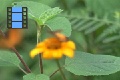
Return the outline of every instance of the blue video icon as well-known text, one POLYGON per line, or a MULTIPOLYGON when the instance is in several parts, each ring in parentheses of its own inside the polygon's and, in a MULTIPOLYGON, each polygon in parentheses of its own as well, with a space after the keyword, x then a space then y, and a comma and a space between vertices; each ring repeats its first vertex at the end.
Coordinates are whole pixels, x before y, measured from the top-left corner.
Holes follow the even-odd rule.
POLYGON ((20 29, 25 28, 23 29, 27 28, 28 28, 28 18, 27 11, 27 7, 7 7, 7 28, 12 29, 10 28, 14 29, 18 28, 16 29, 20 29))

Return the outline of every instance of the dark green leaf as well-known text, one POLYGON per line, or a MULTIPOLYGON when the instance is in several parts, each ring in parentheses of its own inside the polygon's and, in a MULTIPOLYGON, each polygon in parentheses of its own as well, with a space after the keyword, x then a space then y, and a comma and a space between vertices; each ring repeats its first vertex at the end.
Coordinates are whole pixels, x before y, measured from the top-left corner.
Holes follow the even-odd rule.
POLYGON ((65 66, 66 64, 65 69, 66 69, 71 72, 75 74, 76 75, 83 75, 87 76, 92 75, 108 75, 116 72, 120 70, 120 58, 118 57, 107 55, 94 55, 89 53, 81 52, 77 51, 75 54, 75 57, 73 59, 67 58, 65 61, 65 66))

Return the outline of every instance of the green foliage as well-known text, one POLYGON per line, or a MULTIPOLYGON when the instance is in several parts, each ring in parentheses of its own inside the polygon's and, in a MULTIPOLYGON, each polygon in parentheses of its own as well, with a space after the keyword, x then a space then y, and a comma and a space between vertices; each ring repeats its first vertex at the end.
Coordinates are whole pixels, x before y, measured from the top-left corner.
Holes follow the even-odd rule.
POLYGON ((20 6, 29 8, 28 9, 28 13, 30 18, 35 20, 37 23, 42 24, 42 22, 43 21, 39 20, 40 15, 46 11, 46 10, 51 9, 49 6, 39 3, 31 1, 24 1, 20 2, 15 2, 17 5, 14 6, 20 6), (34 4, 34 8, 33 6, 34 4), (39 8, 38 9, 38 7, 39 7, 39 8))
POLYGON ((117 38, 113 37, 117 35, 115 35, 116 34, 119 35, 120 27, 120 23, 118 19, 117 19, 114 21, 109 20, 107 15, 106 15, 102 18, 101 19, 96 16, 95 17, 91 17, 86 14, 86 16, 72 17, 74 16, 71 17, 69 16, 71 20, 72 26, 73 24, 73 29, 77 30, 78 31, 84 31, 85 34, 88 34, 93 33, 98 30, 99 30, 104 27, 105 27, 103 31, 99 35, 96 40, 97 42, 100 41, 107 42, 106 39, 113 39, 108 41, 113 41, 118 39, 120 38, 117 38), (114 34, 114 35, 112 35, 112 38, 109 38, 110 33, 111 34, 114 34))
POLYGON ((41 33, 40 39, 42 40, 51 36, 48 32, 49 31, 62 30, 62 33, 66 35, 71 40, 75 42, 76 44, 76 50, 75 57, 71 59, 67 58, 62 58, 60 61, 61 64, 65 66, 65 69, 66 70, 62 69, 64 73, 68 80, 119 80, 120 70, 120 37, 120 0, 34 0, 26 0, 28 1, 22 0, 9 0, 11 1, 5 0, 1 0, 0 3, 1 3, 0 12, 0 28, 2 25, 2 31, 5 31, 7 25, 6 24, 6 8, 12 6, 11 4, 14 2, 18 4, 13 6, 23 6, 28 7, 28 14, 29 16, 28 27, 29 28, 24 30, 25 33, 23 42, 21 44, 17 49, 23 57, 23 58, 32 71, 32 73, 24 75, 23 72, 18 69, 18 67, 21 69, 25 69, 23 65, 19 66, 20 61, 17 57, 14 52, 0 50, 0 80, 15 80, 16 78, 19 80, 62 80, 62 78, 59 72, 59 69, 58 71, 55 75, 49 78, 49 77, 54 71, 58 69, 54 60, 43 60, 44 74, 40 74, 40 70, 38 66, 39 62, 37 58, 33 59, 30 58, 29 55, 30 50, 34 48, 36 45, 36 36, 37 38, 36 31, 36 26, 43 27, 41 33), (16 67, 12 68, 14 67, 12 66, 18 66, 16 67), (72 23, 72 28, 71 26, 72 23), (80 51, 85 51, 83 52, 80 51), (85 52, 90 52, 88 53, 85 52), (65 61, 65 65, 64 64, 65 61))
POLYGON ((23 77, 23 80, 50 80, 49 77, 43 74, 36 75, 32 73, 28 74, 23 77))
POLYGON ((84 31, 85 34, 96 33, 96 31, 101 30, 101 33, 98 35, 97 36, 96 42, 100 42, 101 41, 105 43, 118 40, 119 38, 114 37, 119 35, 120 27, 120 17, 118 13, 120 12, 119 7, 120 5, 118 3, 120 2, 119 0, 115 0, 114 2, 111 0, 107 1, 109 0, 103 1, 105 0, 90 0, 92 1, 88 0, 85 0, 85 1, 88 11, 80 11, 80 15, 76 15, 72 14, 73 15, 66 15, 70 18, 73 28, 74 29, 78 31, 84 31), (92 17, 91 15, 92 13, 92 17), (117 15, 117 19, 116 17, 117 15), (86 14, 87 13, 89 14, 86 14), (108 40, 109 38, 109 41, 108 40))
POLYGON ((18 4, 14 6, 24 6, 22 7, 27 6, 28 8, 29 13, 28 11, 29 15, 30 13, 30 17, 32 17, 32 19, 36 21, 39 26, 43 25, 47 25, 51 30, 60 30, 62 27, 63 32, 66 36, 70 36, 71 32, 71 26, 69 21, 64 17, 55 17, 55 16, 61 12, 62 10, 57 7, 53 8, 51 8, 46 5, 39 3, 36 4, 36 2, 28 1, 25 1, 21 2, 15 2, 18 4), (36 5, 34 6, 31 5, 36 5), (37 8, 40 7, 39 9, 37 8), (53 18, 54 16, 55 18, 53 18))
POLYGON ((85 37, 81 32, 74 30, 73 30, 71 34, 70 39, 72 39, 75 43, 76 41, 76 47, 77 47, 81 50, 82 49, 86 50, 87 46, 87 43, 85 37))
POLYGON ((19 67, 20 60, 19 60, 15 54, 15 53, 8 51, 6 51, 0 50, 0 66, 15 66, 19 67))
POLYGON ((40 15, 39 20, 42 20, 43 24, 49 19, 50 19, 55 16, 62 11, 62 10, 57 7, 54 7, 56 8, 50 9, 46 11, 40 15))
POLYGON ((1 4, 0 11, 0 24, 1 24, 6 21, 4 20, 8 17, 6 17, 7 13, 6 14, 7 7, 11 5, 11 3, 15 0, 9 0, 11 1, 5 0, 0 0, 0 6, 1 4), (7 2, 7 3, 6 4, 6 2, 7 2))
POLYGON ((14 2, 18 5, 14 5, 17 6, 28 7, 28 13, 32 16, 38 18, 39 18, 40 15, 44 12, 49 9, 51 9, 49 6, 39 3, 31 1, 22 1, 20 2, 14 2), (34 4, 34 8, 33 6, 34 4))
POLYGON ((107 14, 105 13, 109 14, 109 19, 113 14, 112 13, 119 10, 120 6, 119 4, 120 2, 119 0, 113 0, 115 1, 111 0, 85 0, 86 5, 88 10, 91 11, 93 11, 95 14, 101 16, 99 17, 103 17, 103 15, 107 14))
POLYGON ((52 19, 47 21, 46 24, 52 31, 58 30, 62 30, 63 32, 66 36, 70 36, 71 32, 71 25, 69 21, 67 21, 69 20, 63 17, 56 17, 52 19))
POLYGON ((116 57, 108 55, 104 56, 106 55, 95 55, 83 52, 77 51, 74 58, 73 59, 67 58, 65 62, 65 69, 66 69, 71 72, 75 74, 76 75, 83 75, 87 76, 94 75, 108 75, 116 72, 120 70, 120 58, 118 57, 116 57))

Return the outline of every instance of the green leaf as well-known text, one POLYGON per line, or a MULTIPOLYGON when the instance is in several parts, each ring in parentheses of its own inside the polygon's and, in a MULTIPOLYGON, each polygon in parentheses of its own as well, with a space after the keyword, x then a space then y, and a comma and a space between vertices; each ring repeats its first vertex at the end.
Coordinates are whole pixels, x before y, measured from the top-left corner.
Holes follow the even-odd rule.
POLYGON ((15 6, 20 6, 29 8, 28 9, 28 14, 33 17, 38 18, 39 18, 40 15, 47 10, 51 8, 50 7, 46 5, 36 2, 30 1, 23 1, 19 2, 14 2, 18 5, 15 6))
POLYGON ((49 77, 43 74, 36 75, 32 73, 28 74, 24 76, 23 75, 23 80, 50 80, 49 77))
POLYGON ((114 36, 108 37, 103 40, 103 43, 108 43, 113 41, 118 40, 120 39, 120 35, 116 35, 114 36))
MULTIPOLYGON (((73 29, 81 32, 82 31, 86 32, 84 33, 88 35, 89 34, 95 32, 97 37, 95 41, 96 42, 100 42, 100 41, 104 42, 104 39, 108 37, 108 39, 110 35, 111 36, 115 37, 117 33, 117 35, 118 35, 120 31, 120 21, 117 19, 113 20, 115 21, 109 19, 109 16, 107 14, 103 15, 102 14, 103 18, 99 18, 96 14, 94 17, 89 17, 88 14, 85 16, 74 16, 76 15, 72 16, 72 14, 70 17, 68 16, 69 17, 72 24, 72 27, 73 29)), ((113 40, 109 40, 109 42, 119 40, 114 38, 110 38, 113 40)))
POLYGON ((65 64, 66 65, 65 68, 66 69, 71 72, 75 74, 76 75, 83 75, 87 76, 92 75, 108 75, 116 72, 120 70, 120 58, 118 57, 107 55, 95 55, 83 52, 76 51, 75 57, 73 59, 67 58, 66 57, 65 64))
POLYGON ((71 24, 68 19, 67 19, 64 17, 57 17, 53 18, 47 21, 46 22, 45 24, 53 31, 58 30, 62 30, 63 32, 63 34, 67 35, 65 36, 70 36, 71 34, 71 24))
POLYGON ((6 51, 0 50, 0 66, 19 66, 20 61, 19 60, 15 54, 15 53, 8 51, 6 51))
MULTIPOLYGON (((89 11, 92 11, 96 14, 101 16, 102 17, 105 13, 109 13, 110 14, 112 12, 119 10, 120 4, 119 6, 120 0, 113 0, 115 1, 111 0, 85 0, 86 5, 89 11)), ((111 15, 112 17, 112 14, 111 15)), ((109 15, 109 17, 110 17, 110 16, 109 15)))
POLYGON ((38 23, 36 24, 42 25, 49 19, 50 19, 62 11, 62 10, 57 7, 53 8, 51 8, 48 6, 37 2, 29 1, 24 1, 20 2, 14 2, 18 5, 14 5, 17 6, 27 7, 28 9, 29 18, 30 18, 36 21, 38 23))
POLYGON ((7 16, 6 17, 7 13, 7 7, 10 7, 12 2, 15 0, 8 0, 10 1, 6 0, 0 0, 0 7, 1 5, 0 10, 0 24, 6 24, 3 22, 6 22, 7 16))
POLYGON ((45 11, 45 12, 40 15, 39 20, 42 20, 43 24, 49 19, 50 19, 55 16, 61 12, 63 11, 57 7, 54 8, 50 9, 49 9, 45 11))
POLYGON ((0 7, 0 13, 6 11, 8 6, 10 6, 10 4, 15 0, 9 0, 11 1, 5 0, 1 0, 0 2, 2 7, 0 7))

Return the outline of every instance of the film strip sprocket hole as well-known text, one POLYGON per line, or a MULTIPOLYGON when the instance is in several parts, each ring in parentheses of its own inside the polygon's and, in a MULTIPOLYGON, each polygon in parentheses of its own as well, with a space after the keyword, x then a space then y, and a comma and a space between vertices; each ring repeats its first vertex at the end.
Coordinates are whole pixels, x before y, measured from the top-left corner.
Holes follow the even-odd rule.
POLYGON ((10 28, 15 29, 17 28, 18 30, 18 28, 21 29, 25 28, 26 30, 28 27, 28 19, 27 10, 28 12, 27 7, 7 7, 7 28, 12 29, 10 28))

